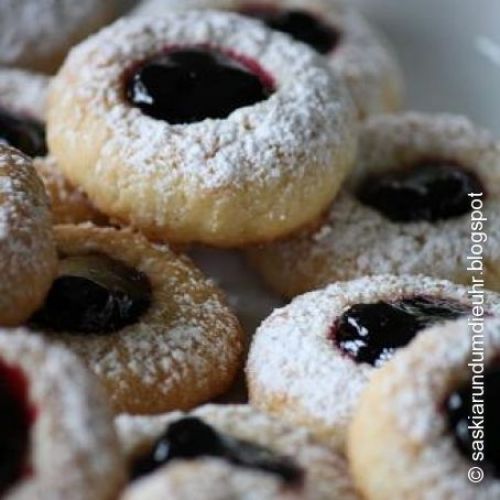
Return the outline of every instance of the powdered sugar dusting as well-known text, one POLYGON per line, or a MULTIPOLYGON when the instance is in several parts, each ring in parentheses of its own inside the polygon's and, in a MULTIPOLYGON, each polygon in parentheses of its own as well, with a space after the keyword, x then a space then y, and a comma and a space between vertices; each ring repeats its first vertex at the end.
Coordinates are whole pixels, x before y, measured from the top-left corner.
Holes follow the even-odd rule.
MULTIPOLYGON (((135 182, 156 173, 160 165, 170 165, 156 181, 158 190, 168 191, 180 181, 210 189, 252 181, 263 183, 269 178, 282 176, 284 170, 298 177, 303 166, 296 160, 313 150, 319 159, 320 168, 330 169, 334 159, 333 153, 345 136, 348 113, 338 85, 315 54, 301 45, 290 43, 287 37, 267 30, 258 23, 230 14, 190 12, 156 19, 139 19, 120 21, 84 43, 72 52, 67 64, 67 68, 79 68, 79 77, 73 89, 68 89, 67 96, 86 101, 93 113, 100 115, 113 133, 105 148, 107 152, 120 150, 129 165, 131 177, 117 182, 135 182), (236 111, 224 120, 208 120, 188 125, 172 125, 144 116, 139 109, 132 108, 123 101, 123 73, 132 65, 162 50, 170 44, 191 46, 207 44, 232 50, 237 53, 257 60, 277 81, 278 91, 266 101, 236 111), (276 147, 282 160, 278 169, 276 161, 276 147)), ((51 124, 54 135, 65 125, 51 124)), ((96 171, 107 168, 105 162, 100 162, 96 171)))
POLYGON ((52 279, 56 263, 56 258, 48 200, 41 182, 37 176, 29 159, 15 149, 0 144, 0 252, 2 256, 0 270, 3 280, 0 289, 0 307, 4 321, 8 324, 23 321, 25 317, 19 318, 19 315, 28 315, 37 307, 52 279))
MULTIPOLYGON (((338 350, 330 338, 331 330, 337 318, 353 304, 392 301, 417 295, 451 299, 467 304, 471 304, 467 289, 446 281, 438 281, 421 276, 407 276, 399 277, 387 275, 334 284, 320 291, 309 293, 295 299, 289 306, 275 311, 258 329, 252 345, 247 366, 247 372, 251 402, 258 407, 277 414, 288 422, 311 425, 321 436, 341 445, 345 438, 345 431, 362 390, 375 370, 369 364, 357 364, 338 350)), ((500 306, 500 296, 489 292, 486 297, 487 308, 497 310, 500 306)))
MULTIPOLYGON (((16 237, 13 233, 19 231, 24 232, 35 226, 36 222, 28 216, 40 219, 38 212, 38 203, 48 201, 43 197, 39 200, 33 200, 33 193, 26 188, 31 183, 30 178, 37 179, 29 159, 13 148, 0 146, 0 197, 3 201, 0 207, 0 239, 3 243, 14 245, 12 254, 19 254, 18 258, 28 258, 27 253, 31 251, 31 246, 27 247, 22 238, 16 237), (22 213, 25 209, 30 211, 29 215, 22 213), (14 169, 19 170, 16 176, 14 169)), ((43 218, 48 218, 46 213, 43 218)))

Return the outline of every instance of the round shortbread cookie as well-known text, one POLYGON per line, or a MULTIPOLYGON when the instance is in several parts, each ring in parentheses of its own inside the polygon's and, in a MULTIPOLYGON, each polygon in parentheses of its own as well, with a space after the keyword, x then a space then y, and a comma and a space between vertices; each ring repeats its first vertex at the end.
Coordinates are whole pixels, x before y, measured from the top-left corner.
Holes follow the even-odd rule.
MULTIPOLYGON (((336 444, 344 444, 346 429, 357 406, 360 394, 376 370, 392 357, 394 351, 405 346, 424 328, 434 322, 469 314, 472 307, 472 299, 466 287, 421 276, 406 276, 400 277, 385 275, 340 283, 298 297, 289 305, 274 312, 258 329, 252 343, 246 370, 251 403, 262 410, 269 412, 295 424, 308 426, 318 436, 336 444)), ((500 295, 485 291, 485 307, 488 312, 497 311, 500 306, 500 295)))
POLYGON ((49 100, 48 138, 51 150, 67 178, 85 191, 96 206, 114 219, 135 226, 152 239, 182 243, 197 242, 226 247, 273 240, 307 224, 321 213, 333 199, 352 164, 357 138, 353 105, 345 87, 332 73, 324 60, 306 46, 267 28, 259 22, 226 12, 191 11, 154 18, 136 18, 120 21, 75 48, 54 81, 49 100), (248 104, 240 102, 249 92, 251 98, 248 104), (238 92, 240 83, 246 92, 238 92), (164 98, 162 92, 173 92, 164 98))
POLYGON ((76 226, 55 226, 56 239, 60 260, 58 277, 54 282, 43 307, 31 319, 32 328, 43 331, 48 338, 61 343, 80 356, 105 387, 115 411, 142 414, 158 413, 178 409, 187 409, 222 394, 229 388, 240 366, 245 338, 237 319, 226 305, 221 293, 186 257, 178 256, 167 247, 152 244, 143 237, 130 231, 84 225, 76 226))

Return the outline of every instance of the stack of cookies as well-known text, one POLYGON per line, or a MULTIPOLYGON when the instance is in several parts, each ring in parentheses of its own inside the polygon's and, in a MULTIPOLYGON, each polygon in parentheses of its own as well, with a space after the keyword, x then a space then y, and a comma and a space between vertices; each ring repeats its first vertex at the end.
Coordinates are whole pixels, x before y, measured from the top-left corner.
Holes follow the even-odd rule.
POLYGON ((500 498, 500 435, 495 425, 500 417, 500 319, 500 189, 500 142, 464 117, 403 111, 403 78, 391 46, 347 0, 145 0, 141 3, 89 0, 7 0, 0 5, 0 262, 4 278, 0 307, 0 497, 8 499, 132 500, 301 499, 489 499, 500 498), (186 256, 196 247, 238 251, 278 298, 293 301, 269 315, 256 331, 244 331, 223 290, 186 256), (471 361, 479 344, 483 347, 483 433, 468 424, 478 410, 471 361))

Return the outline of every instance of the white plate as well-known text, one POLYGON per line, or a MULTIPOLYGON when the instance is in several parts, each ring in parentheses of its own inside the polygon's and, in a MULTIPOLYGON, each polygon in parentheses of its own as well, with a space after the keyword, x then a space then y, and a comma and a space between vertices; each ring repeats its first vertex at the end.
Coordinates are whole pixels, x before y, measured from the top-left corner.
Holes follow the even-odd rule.
MULTIPOLYGON (((391 41, 398 53, 406 75, 408 87, 408 108, 432 111, 446 111, 465 114, 481 125, 489 127, 500 135, 500 0, 357 0, 368 16, 391 41)), ((275 308, 283 304, 281 300, 266 290, 256 275, 246 266, 243 257, 236 252, 224 252, 213 250, 197 250, 193 255, 198 264, 226 291, 248 334, 252 335, 260 322, 275 308)))
POLYGON ((358 0, 366 14, 390 39, 398 52, 406 76, 408 88, 408 105, 416 109, 434 111, 448 111, 467 115, 476 122, 491 129, 500 135, 500 0, 358 0))

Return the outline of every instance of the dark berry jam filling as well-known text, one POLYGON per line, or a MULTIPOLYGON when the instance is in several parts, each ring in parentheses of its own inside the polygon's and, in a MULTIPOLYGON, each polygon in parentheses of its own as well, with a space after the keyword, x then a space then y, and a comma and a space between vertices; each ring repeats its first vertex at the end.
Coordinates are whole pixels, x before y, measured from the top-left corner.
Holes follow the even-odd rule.
POLYGON ((132 73, 127 83, 127 97, 130 103, 141 109, 143 113, 153 118, 166 121, 171 124, 188 124, 202 121, 206 119, 224 119, 237 109, 255 104, 268 98, 274 91, 272 80, 266 76, 256 63, 212 49, 200 47, 169 50, 145 62, 132 73))
POLYGON ((325 23, 319 18, 307 11, 299 10, 280 9, 272 6, 253 5, 249 4, 238 11, 243 15, 261 20, 269 27, 273 29, 290 35, 295 39, 312 47, 318 52, 322 54, 326 54, 334 50, 340 41, 341 35, 337 29, 325 23))
POLYGON ((433 222, 452 218, 471 213, 471 204, 470 193, 484 193, 484 188, 476 175, 451 162, 441 161, 425 161, 402 170, 392 171, 383 174, 370 176, 363 181, 357 192, 358 199, 364 204, 374 208, 390 220, 396 222, 413 222, 424 221, 433 222))
POLYGON ((300 484, 303 474, 302 470, 288 458, 278 456, 264 447, 219 433, 213 428, 198 418, 186 417, 169 425, 164 433, 153 445, 151 451, 147 454, 138 458, 132 463, 130 475, 132 480, 150 473, 174 459, 194 459, 200 457, 218 457, 240 467, 255 469, 274 474, 288 484, 300 484))
POLYGON ((0 360, 0 497, 17 481, 30 472, 27 463, 30 442, 30 429, 35 418, 35 412, 29 403, 28 396, 28 384, 24 373, 19 369, 6 364, 0 360))
POLYGON ((0 144, 4 143, 18 149, 30 157, 43 156, 47 155, 47 149, 45 139, 45 130, 43 125, 36 121, 26 117, 22 117, 9 112, 4 109, 0 109, 0 144))
POLYGON ((497 362, 494 366, 486 369, 482 383, 475 388, 470 381, 464 384, 448 396, 445 402, 445 409, 449 428, 455 439, 456 446, 467 459, 481 462, 495 478, 500 478, 500 366, 497 362), (484 450, 479 450, 478 443, 483 442, 484 450), (477 456, 478 451, 484 452, 482 457, 477 456), (484 386, 484 394, 481 393, 484 386), (484 414, 480 413, 484 410, 484 414))
POLYGON ((152 293, 149 279, 142 273, 118 261, 101 254, 92 254, 65 258, 60 261, 59 276, 54 282, 43 307, 32 317, 32 323, 37 327, 57 332, 105 334, 110 333, 137 322, 150 306, 152 293))
POLYGON ((388 303, 383 302, 364 304, 358 304, 351 307, 336 321, 332 333, 332 337, 338 348, 358 363, 367 363, 375 366, 379 366, 392 357, 396 349, 406 346, 420 330, 439 322, 454 319, 470 313, 470 308, 456 301, 421 297, 416 297, 388 303))

